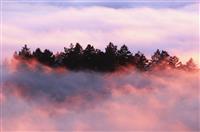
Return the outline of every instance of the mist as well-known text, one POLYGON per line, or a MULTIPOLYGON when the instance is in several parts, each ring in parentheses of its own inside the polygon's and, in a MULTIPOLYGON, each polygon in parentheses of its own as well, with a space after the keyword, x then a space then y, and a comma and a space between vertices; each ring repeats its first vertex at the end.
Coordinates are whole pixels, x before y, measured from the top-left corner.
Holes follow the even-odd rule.
POLYGON ((36 61, 24 64, 16 60, 6 63, 2 66, 3 70, 3 77, 1 98, 1 105, 3 112, 2 118, 3 120, 3 130, 8 131, 95 131, 173 131, 197 131, 200 129, 199 124, 199 72, 189 72, 178 70, 157 70, 145 72, 140 72, 131 67, 111 73, 106 73, 87 71, 70 71, 63 68, 51 68, 40 64, 36 61))

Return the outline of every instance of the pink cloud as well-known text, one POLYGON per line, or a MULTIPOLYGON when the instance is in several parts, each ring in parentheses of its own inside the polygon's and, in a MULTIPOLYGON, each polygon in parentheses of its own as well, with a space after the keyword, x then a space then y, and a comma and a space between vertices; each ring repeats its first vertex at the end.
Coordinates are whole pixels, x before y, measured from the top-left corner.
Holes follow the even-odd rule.
POLYGON ((30 67, 18 67, 14 73, 10 73, 8 68, 4 79, 5 83, 4 84, 12 83, 12 85, 3 85, 5 97, 5 101, 2 102, 2 107, 6 110, 3 116, 5 123, 2 128, 5 130, 9 130, 28 131, 33 130, 37 131, 46 130, 61 131, 59 130, 78 131, 95 131, 99 130, 106 131, 127 131, 125 130, 146 131, 148 130, 153 131, 161 131, 165 130, 170 131, 191 131, 199 129, 198 122, 199 124, 198 114, 199 110, 198 105, 199 76, 198 72, 191 73, 173 70, 169 71, 158 71, 143 73, 139 73, 132 69, 127 72, 123 72, 108 74, 77 72, 79 73, 67 71, 65 74, 59 72, 55 72, 36 65, 34 70, 30 67), (48 74, 45 70, 49 70, 48 74), (106 93, 107 97, 103 95, 106 93), (57 83, 59 85, 53 85, 57 83))
POLYGON ((85 46, 89 43, 93 44, 98 48, 103 48, 111 41, 118 45, 126 44, 135 52, 141 50, 148 54, 153 52, 158 48, 167 50, 173 54, 175 50, 179 53, 178 56, 184 58, 186 54, 194 57, 196 62, 198 63, 199 59, 193 55, 199 53, 198 44, 199 40, 198 25, 198 13, 196 10, 195 5, 182 8, 172 9, 159 9, 143 7, 139 8, 121 9, 117 9, 102 7, 72 8, 61 8, 48 6, 42 7, 39 5, 29 6, 31 5, 22 4, 15 7, 15 4, 7 6, 18 10, 22 9, 26 11, 14 11, 5 10, 3 14, 3 47, 5 55, 6 56, 16 50, 25 43, 27 43, 33 48, 39 47, 44 48, 49 48, 55 51, 62 50, 63 46, 66 46, 71 43, 79 42, 85 46), (26 12, 27 9, 31 10, 31 13, 26 12))

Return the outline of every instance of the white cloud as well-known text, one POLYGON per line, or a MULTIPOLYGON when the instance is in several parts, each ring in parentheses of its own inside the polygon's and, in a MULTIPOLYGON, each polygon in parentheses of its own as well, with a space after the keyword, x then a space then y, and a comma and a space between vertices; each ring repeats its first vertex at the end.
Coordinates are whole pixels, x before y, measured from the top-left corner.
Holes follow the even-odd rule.
POLYGON ((148 8, 150 7, 116 9, 105 7, 86 7, 82 8, 68 7, 68 8, 43 5, 14 4, 10 3, 4 7, 3 18, 3 46, 5 55, 10 54, 14 50, 18 50, 23 44, 27 43, 30 47, 34 48, 38 47, 51 49, 55 51, 62 50, 62 48, 70 43, 80 42, 84 46, 89 43, 93 44, 98 48, 102 49, 111 41, 118 45, 127 44, 133 52, 140 50, 147 54, 150 54, 158 48, 167 50, 172 54, 181 53, 176 55, 189 59, 186 54, 192 53, 190 57, 194 57, 195 61, 198 61, 198 47, 199 40, 198 25, 198 13, 196 10, 196 5, 190 5, 186 7, 174 9, 166 8, 162 9, 148 8), (196 56, 192 55, 196 54, 196 56))

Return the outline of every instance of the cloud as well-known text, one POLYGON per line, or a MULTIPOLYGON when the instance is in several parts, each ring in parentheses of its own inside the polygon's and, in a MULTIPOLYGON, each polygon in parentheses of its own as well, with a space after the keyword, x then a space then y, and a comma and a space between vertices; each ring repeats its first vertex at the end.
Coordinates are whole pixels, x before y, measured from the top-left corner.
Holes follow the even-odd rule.
POLYGON ((40 131, 44 130, 53 131, 95 131, 99 130, 106 131, 139 131, 137 130, 146 131, 195 131, 199 130, 199 120, 198 116, 199 108, 199 73, 195 72, 191 73, 173 70, 169 71, 157 71, 141 73, 137 72, 133 69, 127 69, 127 72, 104 73, 63 71, 63 69, 52 69, 41 65, 36 62, 29 63, 27 66, 20 63, 13 62, 4 66, 3 94, 4 98, 1 105, 3 109, 3 130, 14 131, 40 131))
POLYGON ((168 50, 171 54, 176 54, 185 60, 185 58, 193 57, 197 64, 199 60, 198 56, 199 50, 198 41, 199 43, 198 22, 198 12, 196 6, 199 4, 190 5, 178 8, 154 8, 148 7, 126 8, 120 8, 118 9, 114 8, 93 6, 89 7, 61 7, 48 5, 32 4, 6 3, 3 12, 3 49, 4 57, 12 54, 14 50, 20 49, 21 46, 26 43, 33 49, 37 47, 53 49, 55 51, 62 50, 63 46, 67 46, 71 43, 79 42, 85 46, 89 43, 93 44, 98 48, 102 49, 111 41, 119 46, 125 43, 133 52, 137 52, 139 50, 149 55, 158 48, 168 50))
MULTIPOLYGON (((95 0, 91 1, 79 0, 74 0, 56 1, 56 2, 52 0, 42 0, 44 1, 36 0, 25 1, 23 0, 12 0, 12 4, 14 1, 15 3, 19 2, 33 5, 35 4, 37 5, 38 3, 44 5, 56 6, 61 7, 85 7, 98 6, 114 8, 118 9, 119 8, 134 8, 147 6, 153 8, 178 8, 192 4, 198 3, 198 1, 196 0, 192 0, 188 1, 184 0, 165 0, 147 1, 140 1, 136 0, 126 1, 114 0, 116 1, 110 0, 95 0)), ((7 0, 3 0, 4 3, 8 3, 11 1, 7 0)))

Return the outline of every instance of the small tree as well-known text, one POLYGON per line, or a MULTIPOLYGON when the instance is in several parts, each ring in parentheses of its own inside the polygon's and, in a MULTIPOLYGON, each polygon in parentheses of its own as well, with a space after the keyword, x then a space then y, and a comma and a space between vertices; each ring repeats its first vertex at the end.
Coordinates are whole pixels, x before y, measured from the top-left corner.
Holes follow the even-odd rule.
POLYGON ((91 45, 89 43, 83 52, 83 63, 84 67, 88 68, 95 69, 96 65, 95 62, 96 60, 94 59, 98 59, 96 57, 96 53, 95 48, 91 45))
POLYGON ((126 65, 130 63, 131 63, 132 53, 131 53, 126 45, 122 45, 124 46, 121 46, 120 51, 119 49, 117 53, 118 59, 119 66, 120 65, 126 65))
POLYGON ((30 47, 29 49, 25 43, 24 47, 21 48, 23 49, 19 52, 19 56, 23 59, 29 59, 33 56, 31 54, 30 47))
POLYGON ((145 55, 140 52, 139 52, 135 54, 134 57, 134 62, 137 68, 142 71, 146 71, 147 70, 148 62, 149 62, 148 59, 144 56, 145 55))
POLYGON ((72 43, 70 46, 70 48, 64 48, 65 52, 64 51, 65 56, 64 57, 63 62, 66 67, 70 69, 80 69, 82 66, 82 58, 83 50, 82 46, 78 43, 76 43, 75 48, 72 43))
POLYGON ((151 59, 151 61, 153 64, 157 64, 159 62, 161 58, 161 53, 159 49, 156 49, 158 50, 154 53, 155 54, 151 56, 152 61, 151 59))
POLYGON ((34 58, 35 58, 40 61, 42 60, 43 53, 42 52, 40 48, 37 48, 33 53, 34 58))
MULTIPOLYGON (((169 62, 173 60, 170 60, 170 55, 169 55, 167 51, 161 51, 161 53, 159 49, 157 49, 157 50, 151 58, 151 59, 148 66, 150 69, 157 68, 161 69, 165 69, 169 67, 171 65, 173 65, 169 62)), ((175 59, 177 58, 173 57, 171 59, 175 59)), ((175 62, 171 62, 173 63, 175 62)))
POLYGON ((82 46, 78 43, 77 42, 74 48, 74 52, 73 50, 74 54, 78 55, 82 55, 83 51, 83 50, 82 46))
POLYGON ((177 68, 180 64, 181 66, 181 63, 179 63, 179 61, 178 57, 174 56, 172 57, 170 57, 169 60, 169 66, 173 68, 177 68))
POLYGON ((110 41, 109 45, 105 48, 105 59, 104 57, 105 61, 105 64, 104 64, 106 68, 110 71, 114 71, 117 67, 117 46, 116 46, 112 43, 110 41))
POLYGON ((186 62, 186 66, 187 70, 192 71, 197 69, 197 67, 194 62, 192 58, 191 58, 186 62))
POLYGON ((117 50, 117 46, 116 46, 112 43, 110 41, 109 45, 105 48, 105 54, 107 54, 109 56, 116 56, 117 50))

